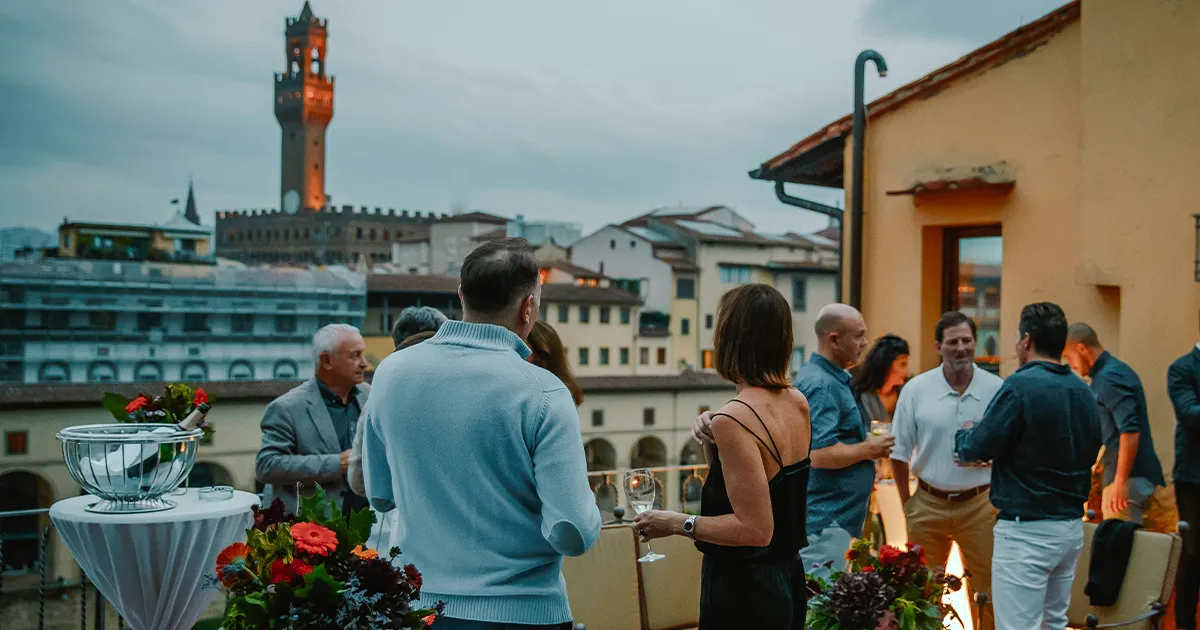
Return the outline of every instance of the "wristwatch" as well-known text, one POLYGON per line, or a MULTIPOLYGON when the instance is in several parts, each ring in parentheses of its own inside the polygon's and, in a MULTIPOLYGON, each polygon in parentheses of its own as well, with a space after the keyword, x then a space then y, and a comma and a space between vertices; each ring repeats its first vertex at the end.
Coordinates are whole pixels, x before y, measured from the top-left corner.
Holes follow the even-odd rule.
POLYGON ((695 540, 695 535, 694 530, 697 517, 696 515, 690 515, 685 521, 682 528, 684 535, 691 539, 695 540))

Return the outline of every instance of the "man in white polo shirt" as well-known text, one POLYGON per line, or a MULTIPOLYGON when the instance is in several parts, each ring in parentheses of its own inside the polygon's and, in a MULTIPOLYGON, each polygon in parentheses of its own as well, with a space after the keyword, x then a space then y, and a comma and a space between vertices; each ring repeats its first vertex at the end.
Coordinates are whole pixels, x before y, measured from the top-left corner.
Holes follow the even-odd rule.
MULTIPOLYGON (((954 455, 954 434, 969 423, 979 422, 1002 383, 1002 379, 975 366, 976 330, 974 321, 960 312, 952 311, 942 315, 935 328, 936 347, 942 360, 941 366, 912 378, 902 389, 893 418, 893 430, 896 442, 891 454, 891 463, 907 521, 908 541, 922 546, 930 566, 945 566, 953 541, 959 544, 972 591, 990 593, 993 528, 996 522, 996 512, 989 500, 990 467, 958 464, 954 455), (911 497, 908 483, 910 467, 918 479, 918 490, 911 497)), ((992 630, 994 619, 989 605, 975 625, 978 630, 992 630)))

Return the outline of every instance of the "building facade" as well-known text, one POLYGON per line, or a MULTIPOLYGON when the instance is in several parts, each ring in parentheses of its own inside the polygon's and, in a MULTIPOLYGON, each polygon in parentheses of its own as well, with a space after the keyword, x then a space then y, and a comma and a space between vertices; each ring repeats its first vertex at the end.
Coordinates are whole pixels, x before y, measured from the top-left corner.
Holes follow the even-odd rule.
MULTIPOLYGON (((1200 162, 1194 139, 1200 136, 1200 82, 1178 78, 1193 75, 1194 44, 1200 36, 1200 3, 1130 3, 1114 0, 1071 3, 872 103, 865 148, 862 306, 872 337, 890 331, 910 340, 915 367, 935 367, 933 325, 944 309, 973 309, 996 322, 980 321, 998 341, 981 335, 980 358, 989 353, 1003 375, 1015 369, 1014 344, 1022 305, 1046 299, 1061 304, 1070 320, 1091 323, 1107 348, 1135 368, 1144 386, 1156 448, 1166 468, 1172 463, 1175 420, 1166 390, 1167 366, 1195 346, 1200 296, 1194 181, 1200 162)), ((852 166, 849 114, 764 163, 756 175, 761 179, 840 187, 852 166)))
POLYGON ((365 279, 360 275, 346 272, 281 269, 241 269, 202 265, 71 260, 49 260, 38 263, 12 263, 0 265, 0 380, 12 383, 80 383, 176 380, 209 381, 307 378, 312 373, 311 336, 325 323, 343 322, 358 325, 365 314, 365 279))

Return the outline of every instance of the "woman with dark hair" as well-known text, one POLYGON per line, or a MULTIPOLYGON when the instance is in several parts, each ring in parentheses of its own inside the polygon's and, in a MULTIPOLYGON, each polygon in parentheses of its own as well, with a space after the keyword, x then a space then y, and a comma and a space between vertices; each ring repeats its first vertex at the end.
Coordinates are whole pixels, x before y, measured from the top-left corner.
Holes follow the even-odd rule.
MULTIPOLYGON (((900 391, 908 376, 910 347, 907 342, 899 336, 890 333, 878 339, 868 352, 864 360, 855 369, 851 385, 863 419, 873 432, 889 432, 900 391)), ((873 540, 878 545, 884 542, 882 520, 877 500, 873 491, 869 507, 870 518, 866 521, 864 536, 873 540)), ((891 464, 879 459, 876 463, 876 481, 892 479, 891 464)))
POLYGON ((808 401, 791 383, 788 370, 793 344, 791 309, 783 295, 769 285, 749 284, 733 289, 721 297, 714 337, 716 372, 737 386, 737 396, 713 416, 712 427, 716 445, 710 453, 711 468, 702 490, 701 515, 691 516, 674 512, 649 510, 637 515, 634 527, 645 540, 674 535, 691 537, 703 554, 699 629, 752 628, 767 630, 803 629, 806 615, 806 587, 804 570, 797 553, 804 546, 811 432, 808 401))
POLYGON ((877 340, 864 359, 856 368, 851 385, 865 421, 890 423, 898 398, 900 390, 908 376, 910 348, 907 342, 899 336, 890 333, 877 340))
POLYGON ((583 394, 570 369, 564 347, 559 336, 552 326, 543 321, 537 320, 527 338, 528 345, 532 351, 528 361, 550 372, 559 378, 570 391, 577 407, 583 402, 583 394))

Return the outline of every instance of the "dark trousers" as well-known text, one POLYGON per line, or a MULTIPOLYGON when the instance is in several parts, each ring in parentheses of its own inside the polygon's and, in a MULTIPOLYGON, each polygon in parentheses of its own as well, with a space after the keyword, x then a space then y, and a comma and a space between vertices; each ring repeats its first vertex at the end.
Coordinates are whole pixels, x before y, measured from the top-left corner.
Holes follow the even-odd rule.
POLYGON ((513 624, 465 620, 449 618, 442 618, 433 623, 432 630, 572 630, 574 623, 568 622, 562 624, 540 625, 513 624))
POLYGON ((1175 493, 1180 520, 1188 523, 1190 530, 1184 538, 1184 549, 1180 562, 1178 574, 1176 600, 1176 627, 1182 630, 1195 630, 1198 595, 1200 591, 1200 547, 1197 540, 1200 535, 1200 484, 1175 481, 1175 493))
POLYGON ((723 630, 731 628, 753 628, 757 630, 804 630, 807 605, 807 587, 801 561, 767 564, 712 558, 706 555, 702 562, 699 630, 723 630))

